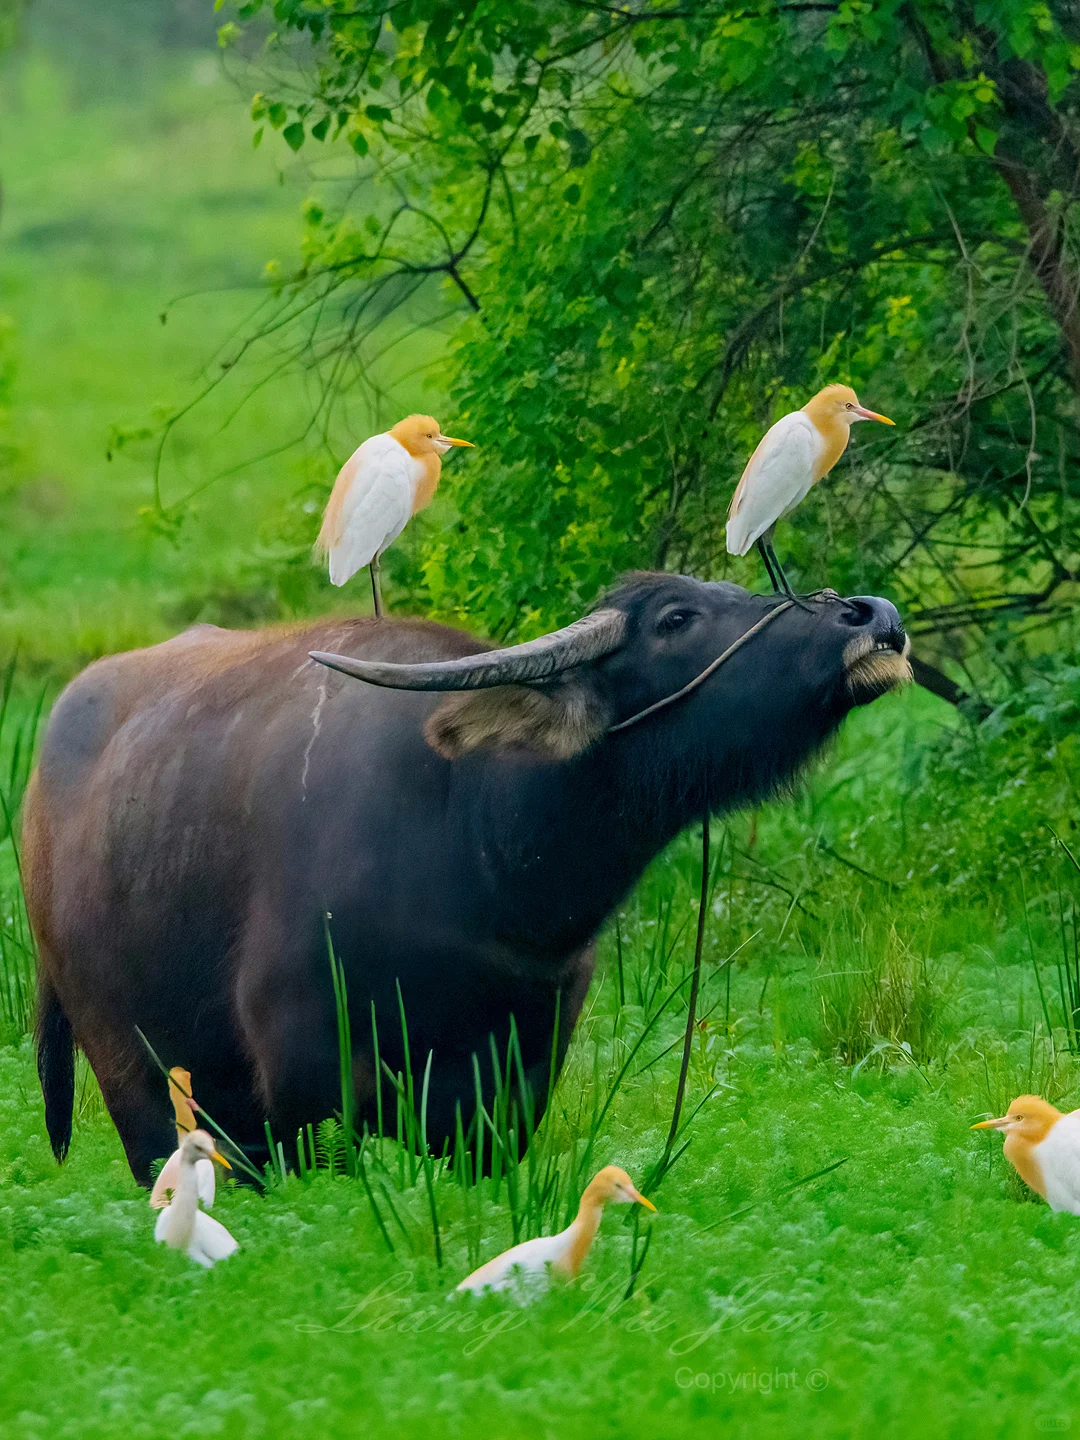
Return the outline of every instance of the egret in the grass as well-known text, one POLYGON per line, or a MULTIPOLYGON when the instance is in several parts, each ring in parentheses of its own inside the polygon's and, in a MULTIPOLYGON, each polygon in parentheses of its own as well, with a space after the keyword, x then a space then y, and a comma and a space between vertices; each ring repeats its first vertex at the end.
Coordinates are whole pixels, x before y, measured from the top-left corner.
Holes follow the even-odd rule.
POLYGON ((436 419, 416 413, 397 423, 387 432, 373 436, 360 445, 339 472, 326 509, 315 550, 329 558, 329 574, 332 584, 342 586, 362 567, 369 565, 376 616, 383 612, 379 573, 381 555, 404 530, 410 518, 431 503, 440 479, 442 456, 452 447, 474 448, 470 442, 443 435, 436 419))
POLYGON ((757 544, 774 590, 793 595, 771 544, 776 523, 800 504, 814 484, 828 475, 846 449, 852 424, 862 419, 893 425, 892 419, 861 406, 853 388, 835 383, 822 389, 801 409, 783 416, 767 431, 748 462, 730 504, 726 533, 728 553, 741 556, 757 544))
POLYGON ((1005 1133, 1004 1154, 1028 1186, 1044 1198, 1052 1209, 1080 1215, 1080 1109, 1065 1114, 1037 1095, 1021 1095, 1012 1102, 1006 1115, 980 1122, 971 1129, 998 1129, 1005 1133))
POLYGON ((172 1201, 161 1211, 156 1223, 154 1235, 155 1241, 183 1251, 195 1262, 207 1268, 230 1256, 239 1248, 237 1242, 222 1224, 201 1210, 196 1170, 201 1161, 216 1162, 229 1169, 229 1162, 216 1150, 214 1140, 208 1132, 197 1129, 185 1136, 179 1148, 179 1174, 172 1201))
POLYGON ((615 1166, 607 1166, 596 1175, 583 1193, 576 1217, 569 1227, 553 1236, 537 1238, 521 1243, 479 1267, 456 1287, 458 1291, 499 1291, 546 1281, 549 1271, 568 1280, 577 1277, 599 1227, 604 1206, 609 1203, 641 1204, 653 1212, 656 1207, 637 1190, 625 1171, 615 1166))
MULTIPOLYGON (((186 1135, 194 1131, 197 1125, 195 1114, 199 1108, 192 1097, 190 1073, 181 1067, 175 1067, 169 1071, 169 1094, 174 1108, 178 1148, 166 1162, 158 1176, 151 1192, 150 1205, 158 1210, 168 1205, 171 1195, 177 1191, 180 1172, 180 1148, 186 1135)), ((200 1158, 196 1164, 196 1175, 199 1198, 206 1207, 212 1207, 215 1196, 215 1174, 212 1160, 200 1158)))

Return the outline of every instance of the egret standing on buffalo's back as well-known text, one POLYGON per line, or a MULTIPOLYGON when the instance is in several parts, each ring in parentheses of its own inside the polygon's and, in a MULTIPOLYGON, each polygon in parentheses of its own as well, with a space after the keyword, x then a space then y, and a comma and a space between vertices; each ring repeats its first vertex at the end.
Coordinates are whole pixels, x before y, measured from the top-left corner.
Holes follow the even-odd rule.
POLYGON ((379 572, 381 555, 404 530, 410 518, 431 503, 441 477, 441 457, 452 447, 474 448, 470 442, 443 435, 436 419, 416 413, 397 423, 387 432, 372 437, 362 443, 340 470, 328 502, 315 550, 328 558, 331 583, 341 587, 364 565, 370 568, 375 615, 383 614, 379 572))
POLYGON ((792 591, 771 544, 776 522, 794 510, 815 483, 828 475, 846 449, 852 424, 860 420, 873 420, 891 426, 896 422, 861 405, 853 388, 835 383, 822 389, 801 409, 785 415, 766 432, 746 466, 731 502, 727 527, 727 551, 741 557, 757 544, 774 589, 792 597, 792 591))

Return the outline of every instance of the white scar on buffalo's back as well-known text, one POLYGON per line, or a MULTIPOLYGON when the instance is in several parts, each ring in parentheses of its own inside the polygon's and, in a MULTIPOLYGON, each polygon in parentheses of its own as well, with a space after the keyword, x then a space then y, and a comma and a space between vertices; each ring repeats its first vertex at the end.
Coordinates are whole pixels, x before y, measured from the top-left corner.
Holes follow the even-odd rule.
POLYGON ((301 779, 302 799, 306 801, 306 785, 312 749, 321 729, 322 717, 322 711, 327 698, 327 679, 320 680, 318 698, 311 714, 313 730, 303 755, 303 765, 301 779))

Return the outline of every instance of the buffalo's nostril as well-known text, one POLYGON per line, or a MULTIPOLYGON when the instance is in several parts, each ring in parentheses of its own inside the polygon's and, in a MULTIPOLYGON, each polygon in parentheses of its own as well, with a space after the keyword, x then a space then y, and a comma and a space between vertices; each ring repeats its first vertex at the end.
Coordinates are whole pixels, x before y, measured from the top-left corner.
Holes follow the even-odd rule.
POLYGON ((891 601, 877 596, 858 596, 848 598, 843 602, 846 610, 839 622, 853 628, 870 628, 884 639, 888 637, 900 637, 901 641, 904 635, 903 625, 898 611, 891 601))
POLYGON ((843 604, 843 610, 838 617, 839 623, 854 628, 862 628, 874 622, 875 616, 875 608, 866 600, 859 597, 844 599, 843 604))

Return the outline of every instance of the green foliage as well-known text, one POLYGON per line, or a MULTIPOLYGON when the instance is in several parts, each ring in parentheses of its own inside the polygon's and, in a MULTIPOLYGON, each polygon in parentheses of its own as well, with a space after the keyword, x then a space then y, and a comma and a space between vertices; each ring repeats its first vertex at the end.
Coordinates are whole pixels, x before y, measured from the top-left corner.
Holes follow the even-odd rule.
POLYGON ((334 0, 256 4, 239 6, 239 22, 274 16, 268 52, 289 80, 257 95, 252 114, 287 140, 349 141, 370 180, 353 204, 328 191, 307 213, 305 262, 281 294, 323 305, 321 371, 328 380, 400 296, 436 297, 420 287, 436 276, 463 312, 445 374, 456 425, 483 449, 453 473, 453 506, 404 541, 397 582, 407 604, 471 618, 498 634, 566 619, 626 565, 672 566, 745 580, 757 572, 724 554, 725 505, 742 464, 765 425, 827 381, 848 378, 900 423, 888 436, 858 432, 852 456, 787 525, 781 542, 807 584, 891 591, 903 603, 926 658, 962 658, 976 645, 975 672, 1001 694, 1000 651, 977 637, 987 630, 1014 653, 1025 616, 1067 611, 1079 542, 1075 499, 1080 333, 1069 296, 1076 294, 1075 141, 1070 117, 1079 93, 1080 35, 1073 13, 1030 0, 987 6, 930 1, 777 6, 505 4, 343 7, 334 0))
MULTIPOLYGON (((1049 135, 1075 103, 1069 12, 1028 4, 799 7, 594 9, 548 3, 394 8, 283 0, 242 10, 224 33, 230 66, 273 24, 272 67, 288 84, 261 79, 256 155, 205 55, 128 61, 146 6, 69 7, 56 49, 113 15, 110 43, 91 47, 92 96, 33 50, 5 123, 5 264, 0 303, 18 322, 20 366, 10 391, 13 454, 4 479, 4 654, 22 645, 0 726, 0 785, 14 814, 32 749, 39 680, 202 618, 242 625, 340 603, 308 555, 334 461, 397 408, 431 408, 484 448, 448 463, 441 502, 390 553, 395 600, 505 632, 568 617, 625 565, 656 562, 724 574, 723 511, 733 479, 765 423, 823 381, 846 375, 908 427, 895 441, 856 433, 855 457, 783 532, 804 575, 852 589, 886 586, 922 614, 920 641, 964 660, 964 633, 1020 584, 1037 596, 1075 553, 1074 389, 1066 335, 1000 160, 1015 155, 1038 181, 1069 147, 1038 143, 1007 89, 1035 78, 1049 135), (255 328, 279 346, 253 381, 232 341, 215 358, 206 407, 172 429, 154 494, 155 443, 218 334, 243 331, 264 300, 255 328), (302 257, 291 261, 292 154, 334 172, 305 210, 302 257), (450 348, 441 398, 410 376, 450 348), (285 60, 294 41, 316 80, 297 90, 285 60), (928 537, 899 562, 921 520, 941 513, 928 537)), ((1076 1223, 1029 1200, 990 1138, 966 1128, 1026 1089, 1075 1105, 1075 878, 1047 826, 1075 848, 1078 678, 1062 626, 987 646, 1004 699, 978 728, 915 691, 860 712, 794 800, 715 827, 715 869, 681 1155, 662 1180, 648 1237, 609 1213, 582 1281, 531 1307, 450 1302, 456 1279, 514 1241, 564 1223, 591 1169, 616 1159, 641 1182, 662 1155, 677 1084, 697 900, 698 851, 688 836, 660 857, 600 945, 599 973, 549 1110, 523 1166, 506 1162, 529 1106, 505 1083, 482 1127, 492 1171, 478 1184, 465 1137, 444 1157, 423 1147, 425 1055, 387 1086, 386 1134, 358 1138, 333 1117, 302 1135, 302 1175, 285 1174, 283 1142, 264 1193, 224 1186, 217 1210, 243 1248, 208 1276, 158 1246, 93 1079, 80 1059, 73 1154, 61 1170, 49 1155, 28 1041, 32 956, 10 842, 0 842, 0 1264, 6 1283, 0 1354, 0 1428, 6 1436, 342 1433, 516 1435, 637 1434, 907 1434, 915 1405, 948 1432, 1055 1427, 1072 1410, 1076 1223)), ((1048 202, 1067 269, 1073 245, 1072 193, 1059 175, 1048 202)))
MULTIPOLYGON (((911 986, 922 962, 939 968, 953 939, 936 926, 912 931, 913 908, 853 874, 833 888, 838 927, 871 913, 873 1023, 848 1033, 871 1064, 837 1063, 833 1038, 821 1035, 822 963, 834 959, 826 941, 816 953, 785 923, 790 901, 779 894, 753 916, 739 901, 712 914, 702 996, 701 1044, 715 1039, 709 1067, 691 1067, 689 1148, 660 1183, 644 1266, 633 1226, 619 1209, 607 1213, 581 1280, 529 1306, 452 1296, 457 1279, 521 1237, 562 1224, 590 1170, 613 1159, 641 1180, 663 1147, 679 1065, 683 1012, 663 999, 685 977, 692 953, 696 846, 683 842, 661 860, 622 914, 623 1004, 619 999, 615 937, 604 939, 599 977, 537 1141, 537 1157, 473 1184, 463 1155, 418 1163, 390 1137, 365 1139, 352 1175, 345 1129, 331 1118, 308 1135, 303 1176, 276 1177, 265 1191, 222 1185, 215 1209, 242 1249, 209 1275, 152 1242, 153 1216, 128 1175, 114 1129, 90 1087, 64 1168, 49 1156, 28 1046, 0 1046, 0 1264, 9 1283, 0 1372, 0 1427, 21 1438, 76 1425, 80 1436, 151 1435, 164 1424, 244 1435, 283 1413, 297 1437, 350 1429, 361 1410, 371 1435, 430 1434, 433 1410, 447 1429, 502 1436, 542 1432, 556 1410, 560 1436, 595 1435, 598 1419, 632 1409, 639 1427, 676 1437, 723 1423, 736 1434, 829 1436, 873 1426, 884 1435, 909 1434, 911 1405, 932 1403, 943 1425, 981 1429, 1038 1416, 1068 1413, 1069 1377, 1057 1358, 1080 1268, 1076 1221, 1032 1200, 1002 1159, 1000 1140, 966 1128, 1028 1089, 1070 1106, 1078 1096, 1077 1064, 1031 1027, 1039 1007, 1032 973, 987 911, 968 911, 951 1010, 964 1028, 929 1025, 911 986), (432 1213, 437 1214, 443 1265, 433 1249, 432 1213), (907 987, 903 1006, 889 993, 897 977, 907 987), (900 1019, 891 1048, 879 1045, 892 1021, 900 1019), (749 938, 733 966, 722 959, 749 938)), ((764 817, 756 844, 761 864, 786 874, 789 815, 778 809, 764 817)), ((743 826, 716 842, 723 873, 746 848, 743 826)), ((401 1077, 422 1115, 422 1081, 401 1077)), ((513 1107, 505 1105, 488 1135, 494 1144, 513 1107)), ((728 876, 717 874, 716 902, 728 896, 728 876)))

